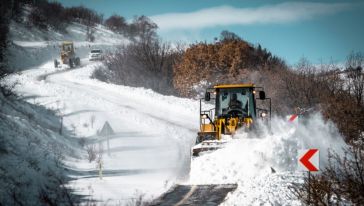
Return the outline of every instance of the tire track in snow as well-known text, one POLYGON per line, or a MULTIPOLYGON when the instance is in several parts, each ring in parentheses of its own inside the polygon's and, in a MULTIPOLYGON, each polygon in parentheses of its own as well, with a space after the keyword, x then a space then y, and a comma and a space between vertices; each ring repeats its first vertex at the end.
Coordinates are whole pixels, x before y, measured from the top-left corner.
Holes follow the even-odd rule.
MULTIPOLYGON (((120 95, 112 91, 108 91, 108 93, 100 91, 105 88, 96 87, 95 85, 82 85, 82 84, 67 80, 66 78, 58 79, 60 75, 68 72, 72 72, 74 70, 65 70, 62 72, 54 72, 47 74, 41 75, 44 76, 48 83, 56 84, 57 85, 61 85, 64 87, 68 88, 72 91, 77 91, 79 90, 86 91, 88 95, 92 94, 93 96, 98 98, 102 97, 102 101, 107 101, 112 104, 119 106, 140 114, 156 120, 162 122, 161 125, 169 124, 181 129, 187 130, 190 132, 197 133, 198 129, 196 128, 189 128, 182 124, 165 118, 165 115, 161 116, 157 116, 151 113, 140 111, 140 108, 137 108, 128 104, 122 104, 116 99, 111 95, 108 94, 112 93, 116 96, 120 95), (57 76, 58 78, 51 78, 57 76)), ((134 100, 131 101, 134 103, 134 100)))

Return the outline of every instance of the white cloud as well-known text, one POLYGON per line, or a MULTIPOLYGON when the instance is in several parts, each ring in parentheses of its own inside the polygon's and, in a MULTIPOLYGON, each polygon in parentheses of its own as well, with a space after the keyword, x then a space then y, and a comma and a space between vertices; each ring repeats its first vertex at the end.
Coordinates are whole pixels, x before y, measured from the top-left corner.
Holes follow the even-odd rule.
POLYGON ((182 29, 197 29, 216 26, 237 25, 262 24, 276 23, 279 24, 294 22, 310 19, 322 15, 326 15, 336 13, 350 8, 353 5, 345 3, 324 3, 302 2, 292 2, 288 3, 284 3, 254 8, 236 8, 229 6, 222 6, 209 8, 187 13, 168 13, 149 17, 155 22, 156 22, 161 30, 182 29))

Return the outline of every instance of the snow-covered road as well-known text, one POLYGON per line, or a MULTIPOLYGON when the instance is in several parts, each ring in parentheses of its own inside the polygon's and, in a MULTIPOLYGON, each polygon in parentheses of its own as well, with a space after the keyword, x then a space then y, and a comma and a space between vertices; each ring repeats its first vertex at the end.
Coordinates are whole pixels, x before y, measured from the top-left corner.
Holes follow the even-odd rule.
POLYGON ((22 95, 31 97, 30 102, 40 104, 55 110, 59 110, 59 114, 63 116, 64 130, 71 130, 79 138, 99 139, 96 149, 102 144, 104 152, 102 159, 103 165, 103 178, 99 179, 95 161, 89 163, 85 151, 80 153, 81 159, 68 159, 67 164, 74 172, 77 179, 70 184, 79 194, 88 195, 93 195, 92 199, 111 202, 127 202, 139 195, 146 194, 148 199, 155 197, 169 188, 186 169, 182 163, 189 157, 189 150, 198 128, 198 103, 192 100, 160 95, 150 90, 107 84, 90 78, 92 71, 101 64, 83 59, 81 68, 70 70, 66 67, 58 68, 53 68, 53 63, 49 62, 45 64, 10 77, 9 81, 18 83, 16 91, 22 95), (107 151, 107 142, 104 137, 97 136, 97 132, 101 130, 107 120, 116 134, 110 138, 110 156, 107 151))

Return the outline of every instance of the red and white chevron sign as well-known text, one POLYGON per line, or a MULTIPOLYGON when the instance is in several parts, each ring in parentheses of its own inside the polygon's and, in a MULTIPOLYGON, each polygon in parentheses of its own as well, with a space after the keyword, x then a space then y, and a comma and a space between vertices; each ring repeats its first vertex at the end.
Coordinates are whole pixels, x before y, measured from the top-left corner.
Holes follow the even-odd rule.
POLYGON ((314 172, 319 171, 319 150, 317 149, 303 149, 305 150, 300 150, 299 149, 297 158, 298 162, 298 169, 302 171, 307 171, 314 172))

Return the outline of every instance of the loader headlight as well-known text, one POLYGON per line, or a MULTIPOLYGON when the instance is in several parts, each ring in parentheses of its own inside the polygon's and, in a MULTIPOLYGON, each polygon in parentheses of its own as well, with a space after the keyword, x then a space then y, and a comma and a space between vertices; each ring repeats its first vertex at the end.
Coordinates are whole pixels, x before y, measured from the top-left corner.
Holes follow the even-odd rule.
POLYGON ((261 117, 264 117, 262 118, 266 117, 267 114, 264 112, 262 112, 261 115, 261 117))
POLYGON ((208 117, 208 115, 206 114, 202 114, 201 117, 203 119, 207 119, 208 117))

